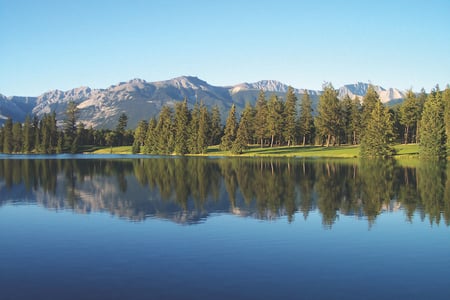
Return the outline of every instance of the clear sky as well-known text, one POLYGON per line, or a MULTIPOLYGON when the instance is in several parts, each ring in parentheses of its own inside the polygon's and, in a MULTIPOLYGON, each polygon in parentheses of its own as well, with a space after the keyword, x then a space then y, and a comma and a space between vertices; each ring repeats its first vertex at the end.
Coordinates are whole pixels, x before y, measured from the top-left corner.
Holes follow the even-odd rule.
POLYGON ((0 93, 8 96, 15 95, 36 96, 52 89, 66 90, 81 86, 102 88, 138 77, 148 81, 166 80, 183 75, 197 76, 213 85, 226 85, 270 79, 278 80, 297 88, 320 89, 325 81, 332 82, 335 87, 359 81, 390 87, 419 90, 423 87, 428 91, 438 83, 443 87, 450 82, 450 0, 373 0, 348 1, 228 0, 224 1, 208 0, 141 0, 106 1, 86 0, 69 1, 57 0, 0 0, 0 93))

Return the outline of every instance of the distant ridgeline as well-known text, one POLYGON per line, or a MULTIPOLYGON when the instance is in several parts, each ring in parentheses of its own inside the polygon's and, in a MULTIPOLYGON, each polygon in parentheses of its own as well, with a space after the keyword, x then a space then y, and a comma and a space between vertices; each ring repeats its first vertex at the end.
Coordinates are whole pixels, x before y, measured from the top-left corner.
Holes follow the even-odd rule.
MULTIPOLYGON (((75 102, 79 110, 79 121, 83 122, 86 128, 92 127, 96 129, 114 129, 121 112, 127 114, 130 128, 135 128, 140 120, 147 120, 158 115, 164 105, 172 105, 186 99, 190 109, 197 103, 202 102, 209 110, 218 105, 223 118, 234 103, 239 113, 244 109, 246 103, 255 104, 260 90, 266 91, 266 98, 273 94, 283 98, 288 89, 288 85, 274 80, 265 80, 253 83, 244 83, 226 87, 211 85, 196 77, 183 76, 169 80, 156 82, 149 82, 139 79, 135 79, 117 84, 104 89, 92 89, 88 87, 75 88, 67 91, 53 90, 36 97, 0 96, 0 125, 8 118, 12 118, 16 122, 24 122, 27 115, 41 118, 45 114, 49 114, 55 111, 57 120, 63 120, 68 103, 75 102)), ((343 86, 338 89, 338 95, 341 100, 348 94, 351 98, 364 96, 370 84, 364 83, 358 83, 343 86)), ((374 86, 383 103, 394 103, 404 99, 405 93, 393 88, 387 89, 378 86, 374 86)), ((313 103, 313 109, 317 104, 321 91, 301 89, 293 89, 299 99, 307 91, 313 103)))
MULTIPOLYGON (((392 90, 388 91, 371 85, 359 84, 336 89, 330 84, 326 84, 323 91, 315 92, 294 89, 273 81, 265 81, 253 84, 243 84, 230 88, 213 87, 195 77, 182 77, 169 81, 157 82, 151 84, 141 80, 135 80, 104 90, 79 89, 66 92, 55 91, 36 99, 21 97, 22 107, 32 107, 34 102, 34 117, 26 117, 24 121, 7 118, 0 131, 0 150, 4 153, 47 153, 82 152, 97 147, 132 146, 132 153, 163 154, 205 154, 209 146, 219 145, 220 149, 236 154, 243 153, 250 144, 268 147, 299 145, 361 145, 361 156, 389 156, 393 154, 391 144, 396 143, 421 143, 422 154, 434 157, 446 157, 447 134, 450 130, 450 87, 441 92, 438 86, 428 94, 423 90, 419 95, 408 90, 405 94, 392 90), (404 96, 402 103, 390 107, 384 102, 386 98, 404 96), (158 100, 149 100, 146 94, 158 95, 158 100), (147 105, 154 106, 155 110, 149 110, 147 105), (212 101, 221 96, 223 101, 212 101), (130 124, 130 114, 134 120, 130 124), (153 115, 149 111, 158 111, 153 115), (437 122, 430 122, 430 118, 437 122)), ((1 103, 13 101, 4 98, 1 103)))

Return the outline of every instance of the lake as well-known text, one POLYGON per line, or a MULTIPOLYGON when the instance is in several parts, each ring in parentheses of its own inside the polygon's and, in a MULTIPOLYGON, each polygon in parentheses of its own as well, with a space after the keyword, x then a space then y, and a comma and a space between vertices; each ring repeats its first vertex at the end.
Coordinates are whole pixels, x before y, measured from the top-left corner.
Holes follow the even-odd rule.
POLYGON ((122 156, 3 156, 0 160, 0 299, 381 299, 449 299, 450 292, 450 167, 426 161, 415 167, 403 167, 394 161, 354 161, 251 158, 247 159, 122 156))

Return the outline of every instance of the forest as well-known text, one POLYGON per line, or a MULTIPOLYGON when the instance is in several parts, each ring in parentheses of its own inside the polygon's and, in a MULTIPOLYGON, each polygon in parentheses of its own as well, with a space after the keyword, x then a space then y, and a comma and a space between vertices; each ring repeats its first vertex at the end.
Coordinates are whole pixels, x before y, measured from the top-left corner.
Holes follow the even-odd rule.
POLYGON ((360 157, 387 157, 395 154, 392 145, 397 143, 419 143, 420 157, 447 158, 447 138, 450 133, 450 89, 448 85, 442 92, 438 85, 428 93, 423 88, 419 94, 408 90, 402 103, 389 107, 382 103, 374 88, 370 86, 365 96, 351 99, 348 95, 341 100, 331 83, 325 83, 315 112, 307 90, 299 100, 291 87, 287 90, 284 98, 261 91, 254 105, 248 103, 239 115, 234 104, 229 111, 225 122, 221 118, 221 112, 217 106, 208 109, 201 101, 189 109, 186 100, 162 108, 158 117, 140 121, 135 129, 127 129, 128 118, 125 112, 120 115, 117 125, 114 129, 99 129, 87 128, 78 119, 78 107, 73 101, 67 107, 64 120, 57 120, 54 112, 39 118, 31 115, 22 123, 8 119, 0 130, 0 153, 78 153, 101 147, 132 146, 132 153, 177 155, 196 154, 206 154, 209 146, 218 145, 220 149, 237 155, 242 153, 251 145, 258 145, 262 147, 271 147, 301 145, 319 145, 323 146, 360 145, 360 157))

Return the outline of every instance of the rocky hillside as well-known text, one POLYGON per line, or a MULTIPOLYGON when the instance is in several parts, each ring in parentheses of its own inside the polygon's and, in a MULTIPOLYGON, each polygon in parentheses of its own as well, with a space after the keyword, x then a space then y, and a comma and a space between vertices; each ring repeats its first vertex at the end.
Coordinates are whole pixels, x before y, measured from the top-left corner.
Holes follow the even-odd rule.
MULTIPOLYGON (((201 100, 208 108, 217 105, 220 109, 224 118, 232 104, 236 104, 238 111, 242 110, 247 102, 254 104, 261 89, 266 91, 267 97, 273 94, 283 98, 289 86, 275 80, 265 80, 254 83, 243 83, 228 87, 214 86, 196 77, 184 76, 169 80, 154 82, 147 82, 141 79, 135 79, 117 84, 104 89, 92 89, 88 87, 80 87, 65 91, 55 90, 47 92, 37 97, 7 97, 0 94, 0 124, 9 117, 16 121, 23 121, 27 115, 34 115, 41 116, 55 111, 59 120, 63 120, 67 104, 72 101, 77 104, 80 112, 79 118, 87 127, 91 126, 95 128, 114 128, 121 113, 127 113, 129 128, 134 128, 140 120, 146 120, 158 114, 162 106, 171 105, 186 98, 190 107, 201 100)), ((370 84, 362 83, 347 85, 339 88, 339 96, 343 97, 348 94, 353 98, 357 96, 362 97, 370 84)), ((405 95, 397 89, 385 89, 376 85, 377 90, 383 102, 402 99, 405 95)), ((308 90, 315 106, 320 95, 321 91, 308 90)), ((300 100, 306 89, 294 89, 300 100)))

